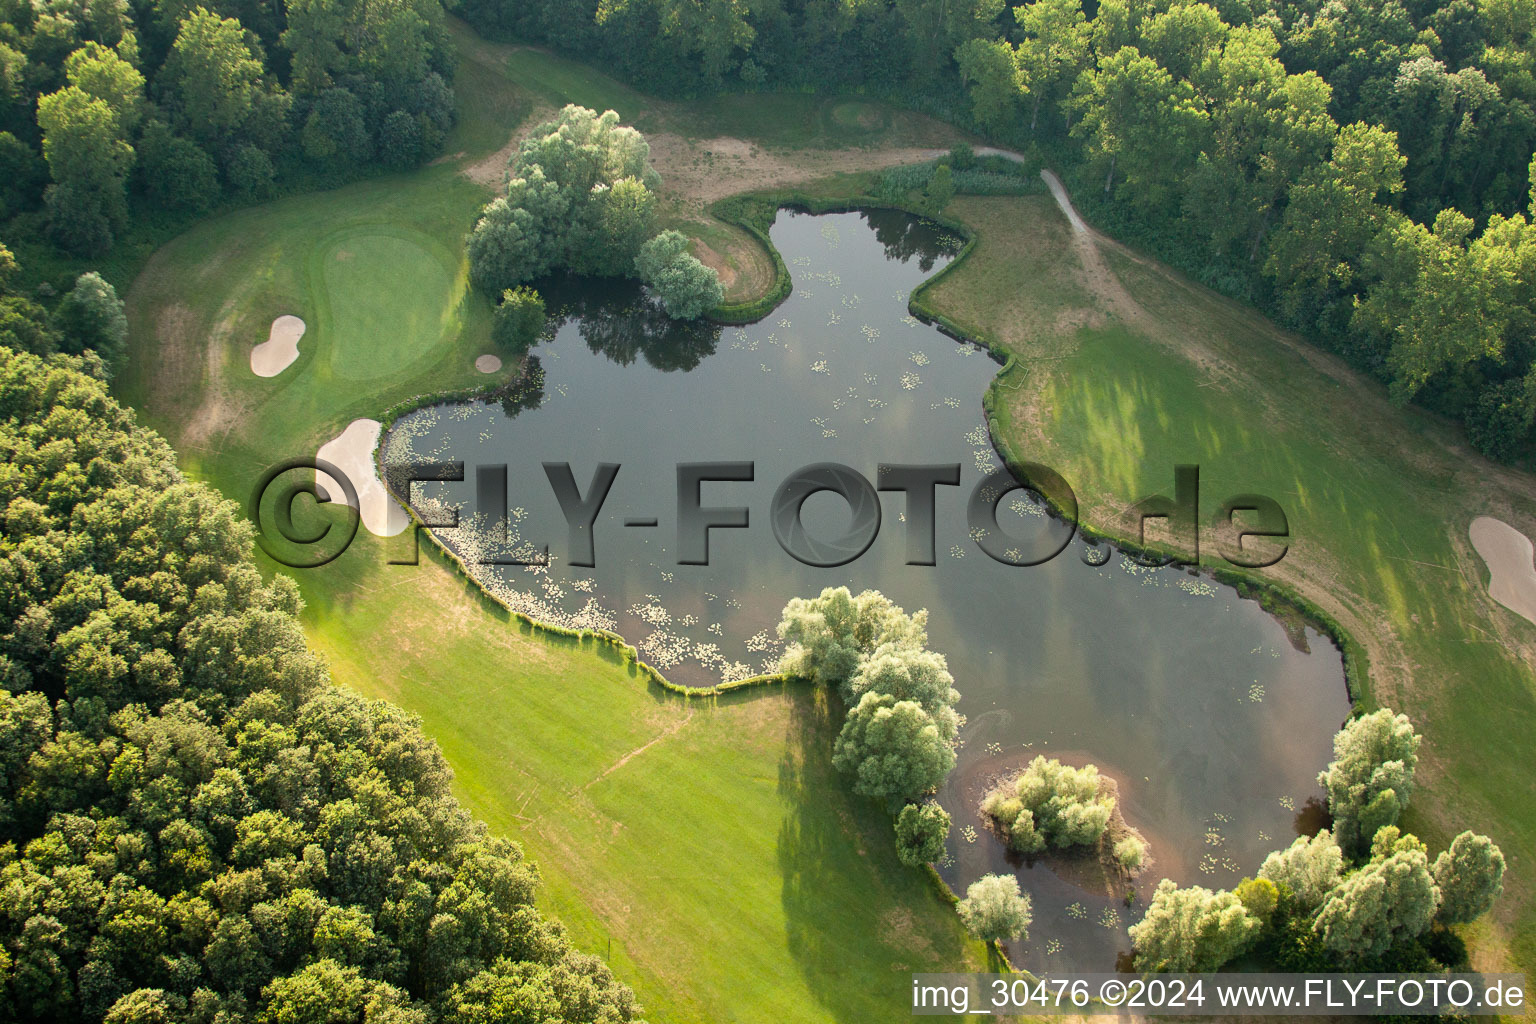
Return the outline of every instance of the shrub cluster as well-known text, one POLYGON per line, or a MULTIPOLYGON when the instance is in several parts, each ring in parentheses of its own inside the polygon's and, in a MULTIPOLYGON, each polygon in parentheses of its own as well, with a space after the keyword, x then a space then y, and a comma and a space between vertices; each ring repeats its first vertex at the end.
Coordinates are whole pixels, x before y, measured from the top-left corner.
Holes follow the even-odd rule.
POLYGON ((983 801, 983 811, 993 819, 1013 849, 1030 854, 1053 848, 1096 845, 1105 832, 1116 807, 1114 797, 1105 791, 1096 766, 1090 764, 1080 769, 1064 765, 1059 760, 1036 756, 1024 770, 989 793, 983 801))
POLYGON ((777 631, 789 644, 779 670, 818 682, 838 697, 847 714, 834 748, 834 765, 853 778, 856 794, 883 799, 898 817, 898 848, 909 863, 934 859, 928 851, 941 851, 949 825, 948 814, 935 805, 913 806, 941 785, 955 763, 955 742, 962 720, 953 707, 959 698, 943 656, 927 649, 926 610, 909 615, 877 591, 867 590, 855 596, 845 587, 824 589, 818 597, 792 600, 785 608, 777 631))
POLYGON ((1130 929, 1140 970, 1211 971, 1251 949, 1264 962, 1289 971, 1337 970, 1422 971, 1462 966, 1466 950, 1446 927, 1473 921, 1489 910, 1501 892, 1505 863, 1501 850, 1487 837, 1464 831, 1433 861, 1424 844, 1395 825, 1412 788, 1419 739, 1406 717, 1383 709, 1354 719, 1334 738, 1335 759, 1318 779, 1327 787, 1334 828, 1296 841, 1266 858, 1256 878, 1243 881, 1233 892, 1213 892, 1199 887, 1183 889, 1164 879, 1142 921, 1130 929))
POLYGON ((557 269, 592 276, 637 276, 654 288, 670 315, 690 320, 719 304, 722 294, 717 274, 686 253, 686 239, 675 230, 656 234, 656 187, 661 179, 649 163, 649 146, 637 130, 619 124, 619 115, 568 104, 556 120, 541 125, 523 141, 509 166, 504 195, 487 204, 466 241, 471 277, 477 286, 495 295, 557 269))

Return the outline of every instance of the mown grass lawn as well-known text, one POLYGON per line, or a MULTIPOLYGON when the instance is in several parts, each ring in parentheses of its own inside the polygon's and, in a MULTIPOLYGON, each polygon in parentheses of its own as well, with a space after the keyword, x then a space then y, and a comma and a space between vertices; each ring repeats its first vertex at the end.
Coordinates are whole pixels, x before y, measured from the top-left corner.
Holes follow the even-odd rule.
MULTIPOLYGON (((652 1022, 712 1021, 861 1022, 907 1015, 908 971, 982 969, 985 949, 965 936, 953 911, 923 875, 898 863, 884 809, 853 798, 829 765, 833 733, 816 693, 778 688, 710 702, 672 697, 599 654, 528 635, 458 576, 428 556, 414 568, 384 564, 402 548, 363 533, 343 557, 321 569, 296 572, 307 603, 305 629, 340 683, 418 713, 455 768, 459 795, 492 828, 521 842, 544 876, 543 905, 567 924, 580 948, 610 957, 617 974, 636 988, 652 1022)), ((443 164, 225 215, 198 225, 155 253, 128 294, 133 355, 115 390, 178 447, 183 467, 241 502, 268 464, 312 453, 357 417, 376 417, 401 401, 495 382, 473 370, 474 356, 489 350, 489 301, 466 288, 462 238, 489 192, 459 169, 504 144, 518 116, 567 98, 606 106, 620 87, 570 62, 464 39, 459 122, 443 164), (278 314, 297 314, 308 323, 297 362, 272 379, 252 375, 248 353, 278 314)))
POLYGON ((610 658, 528 635, 463 579, 426 554, 418 567, 385 566, 385 543, 363 538, 331 567, 301 576, 307 600, 306 628, 339 682, 418 713, 455 768, 459 795, 491 828, 521 841, 545 877, 544 904, 568 926, 580 947, 604 955, 640 995, 651 1021, 884 1021, 907 1014, 907 974, 912 971, 982 969, 984 954, 923 876, 896 861, 889 821, 880 807, 854 797, 829 764, 834 728, 821 697, 806 687, 775 687, 716 700, 682 699, 646 682, 610 658))

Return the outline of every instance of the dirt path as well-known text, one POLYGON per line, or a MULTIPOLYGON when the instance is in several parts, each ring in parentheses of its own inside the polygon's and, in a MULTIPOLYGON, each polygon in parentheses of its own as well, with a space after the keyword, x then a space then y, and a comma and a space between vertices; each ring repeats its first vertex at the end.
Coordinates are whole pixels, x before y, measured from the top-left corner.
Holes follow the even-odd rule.
POLYGON ((553 118, 557 112, 553 107, 542 105, 532 109, 512 133, 505 145, 491 154, 461 166, 460 172, 474 182, 498 190, 502 187, 508 163, 523 140, 536 127, 553 118))
POLYGON ((1058 206, 1066 217, 1074 232, 1078 234, 1086 234, 1088 230, 1087 226, 1073 206, 1059 177, 1048 168, 1042 168, 1041 174, 1058 206))
POLYGON ((581 787, 582 792, 589 789, 655 745, 673 736, 689 723, 694 715, 691 706, 684 715, 680 716, 666 729, 645 743, 631 750, 620 757, 581 787))

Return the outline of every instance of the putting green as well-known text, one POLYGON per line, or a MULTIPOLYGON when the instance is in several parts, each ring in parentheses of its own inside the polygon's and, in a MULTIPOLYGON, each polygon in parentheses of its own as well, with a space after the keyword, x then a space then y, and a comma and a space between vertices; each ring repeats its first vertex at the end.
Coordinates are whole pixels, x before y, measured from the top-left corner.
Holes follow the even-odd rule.
POLYGON ((397 228, 367 226, 343 230, 318 244, 310 261, 310 276, 332 376, 353 381, 366 381, 396 373, 442 349, 461 330, 461 305, 468 294, 466 268, 452 265, 425 241, 397 228))

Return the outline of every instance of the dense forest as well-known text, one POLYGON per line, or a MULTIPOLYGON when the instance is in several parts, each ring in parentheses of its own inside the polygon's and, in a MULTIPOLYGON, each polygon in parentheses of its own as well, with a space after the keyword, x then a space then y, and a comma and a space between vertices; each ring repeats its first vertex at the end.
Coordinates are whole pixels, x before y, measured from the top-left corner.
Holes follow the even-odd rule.
POLYGON ((1170 0, 1041 0, 1013 8, 997 0, 902 0, 838 3, 817 0, 659 0, 464 0, 460 11, 484 34, 553 45, 619 71, 644 88, 676 95, 747 89, 860 90, 891 97, 1051 161, 1068 172, 1084 210, 1115 233, 1142 243, 1217 289, 1248 300, 1384 381, 1399 401, 1416 401, 1463 421, 1476 447, 1499 459, 1530 458, 1536 409, 1536 236, 1529 221, 1536 198, 1536 0, 1219 0, 1214 5, 1170 0))
POLYGON ((38 356, 0 349, 0 865, 0 1018, 7 1021, 222 1022, 418 1024, 526 1020, 618 1024, 637 1015, 632 996, 599 959, 581 954, 532 905, 538 877, 514 843, 492 837, 452 797, 449 766, 415 720, 385 702, 370 702, 333 685, 301 635, 297 587, 283 574, 265 583, 251 560, 252 531, 235 504, 179 474, 171 448, 115 403, 77 355, 38 356))
POLYGON ((0 215, 10 240, 32 239, 41 234, 74 256, 101 257, 132 224, 167 217, 183 220, 225 202, 264 198, 287 184, 335 183, 373 166, 410 167, 437 152, 454 118, 454 53, 439 0, 305 0, 284 4, 261 0, 128 2, 124 0, 8 0, 0 6, 0 215))

